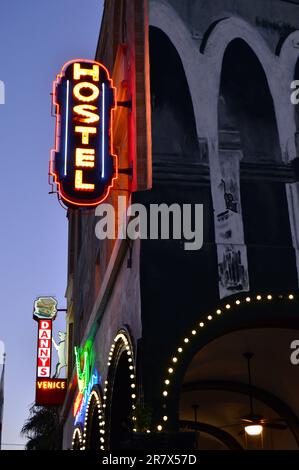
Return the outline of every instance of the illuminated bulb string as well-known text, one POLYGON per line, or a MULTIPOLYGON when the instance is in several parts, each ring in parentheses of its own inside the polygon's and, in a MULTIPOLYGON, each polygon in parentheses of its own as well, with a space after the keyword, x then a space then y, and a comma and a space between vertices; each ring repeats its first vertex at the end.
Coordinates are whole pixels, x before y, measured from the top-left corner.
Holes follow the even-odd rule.
MULTIPOLYGON (((175 371, 175 366, 179 365, 179 359, 175 356, 173 356, 170 361, 171 367, 168 367, 167 370, 168 375, 163 380, 162 396, 165 401, 169 395, 170 378, 172 378, 175 371), (165 385, 167 386, 168 390, 165 390, 165 385)), ((255 300, 259 302, 263 300, 266 301, 271 301, 274 297, 270 294, 269 294, 263 298, 261 295, 258 295, 254 298, 247 296, 244 300, 238 299, 235 302, 235 306, 239 307, 242 303, 249 303, 255 300)), ((183 340, 184 346, 187 346, 190 341, 190 339, 194 339, 197 333, 197 329, 193 329, 192 328, 190 338, 186 336, 183 340)), ((225 309, 230 310, 234 306, 229 303, 227 303, 224 310, 219 308, 215 311, 218 317, 225 312, 225 309)), ((279 299, 286 298, 291 301, 295 299, 295 297, 292 293, 286 296, 279 295, 279 299)), ((164 401, 163 410, 163 414, 162 421, 168 421, 168 417, 165 413, 167 406, 164 401)), ((156 429, 160 432, 164 429, 161 423, 157 423, 156 429)), ((200 321, 198 324, 202 330, 206 326, 204 322, 200 321)), ((176 349, 182 354, 185 350, 181 347, 176 349)), ((208 314, 207 318, 209 321, 213 320, 213 316, 208 314)))
MULTIPOLYGON (((132 402, 132 410, 136 409, 135 403, 137 398, 136 393, 135 372, 134 359, 133 349, 129 340, 123 332, 119 332, 115 337, 109 351, 108 358, 107 367, 108 365, 107 377, 110 377, 109 370, 113 361, 114 353, 117 343, 121 342, 124 349, 127 355, 128 365, 129 369, 130 387, 130 394, 132 402)), ((101 450, 105 450, 105 441, 104 436, 105 432, 105 419, 100 422, 101 446, 101 450)), ((104 394, 103 401, 104 399, 103 407, 105 410, 108 396, 108 392, 111 387, 108 380, 105 380, 104 394)), ((136 417, 132 415, 132 421, 135 422, 136 421, 136 417)), ((133 431, 134 432, 138 431, 134 426, 133 431)))
MULTIPOLYGON (((90 394, 86 410, 84 422, 83 439, 82 443, 81 450, 86 450, 86 445, 87 429, 89 413, 89 409, 91 401, 93 397, 95 398, 98 414, 98 418, 101 423, 102 418, 102 414, 101 401, 96 391, 94 389, 90 394)), ((101 439, 103 439, 101 436, 100 442, 102 442, 101 439)))
POLYGON ((79 445, 80 450, 82 448, 83 440, 81 430, 79 428, 75 428, 74 433, 73 431, 72 442, 72 449, 74 449, 74 447, 76 440, 77 435, 78 435, 79 445))

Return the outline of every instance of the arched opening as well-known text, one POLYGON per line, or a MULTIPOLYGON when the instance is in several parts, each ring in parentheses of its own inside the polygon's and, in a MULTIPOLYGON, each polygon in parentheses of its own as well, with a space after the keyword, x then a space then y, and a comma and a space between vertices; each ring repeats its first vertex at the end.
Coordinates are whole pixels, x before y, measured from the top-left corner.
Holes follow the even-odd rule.
POLYGON ((195 120, 192 102, 185 74, 181 60, 177 51, 165 33, 155 27, 150 27, 149 37, 150 51, 150 73, 151 95, 152 121, 152 134, 153 156, 153 161, 180 159, 194 160, 199 154, 195 120))
MULTIPOLYGON (((161 379, 161 395, 160 410, 157 425, 158 430, 178 431, 180 423, 182 429, 193 430, 200 425, 200 431, 211 435, 229 448, 235 448, 235 437, 227 439, 227 431, 215 421, 204 421, 203 416, 197 413, 196 418, 192 405, 200 405, 195 401, 182 409, 182 396, 186 392, 211 390, 233 393, 247 397, 251 395, 286 421, 297 443, 299 443, 299 403, 295 391, 297 384, 296 369, 293 365, 294 347, 290 345, 298 336, 298 293, 276 294, 270 292, 266 295, 252 292, 244 295, 232 296, 209 309, 198 313, 198 318, 183 335, 170 354, 165 373, 161 379), (258 374, 257 378, 262 377, 262 381, 255 380, 243 382, 246 371, 246 363, 243 355, 247 352, 252 352, 263 370, 263 374, 258 374), (202 353, 212 345, 211 364, 202 353), (218 374, 217 360, 224 365, 218 374), (192 363, 195 357, 199 359, 199 363, 192 363), (191 374, 190 363, 195 365, 191 374), (203 370, 212 375, 202 375, 203 370), (236 374, 232 377, 230 372, 235 370, 236 374), (242 368, 237 370, 241 362, 242 368), (228 353, 234 348, 233 354, 228 353)), ((228 407, 224 404, 224 410, 228 407)))
POLYGON ((77 427, 74 432, 73 434, 72 447, 73 450, 81 450, 83 438, 82 440, 82 434, 81 429, 80 429, 77 427))
POLYGON ((297 271, 290 226, 286 188, 287 178, 284 174, 274 106, 264 69, 254 52, 242 39, 236 39, 229 44, 224 55, 221 77, 218 112, 219 138, 219 156, 225 185, 224 193, 232 199, 225 205, 234 220, 242 214, 242 225, 240 217, 236 225, 232 223, 225 233, 230 235, 223 243, 246 244, 247 256, 243 248, 242 264, 247 257, 250 289, 264 291, 268 289, 275 290, 295 289, 297 285, 297 271))
POLYGON ((132 392, 131 386, 129 364, 127 355, 124 351, 120 356, 117 364, 113 383, 113 387, 111 399, 110 443, 110 449, 114 450, 126 448, 126 444, 130 441, 130 437, 132 429, 131 423, 132 405, 132 400, 131 396, 132 392))
POLYGON ((99 451, 102 445, 101 440, 102 439, 100 432, 100 420, 101 416, 99 399, 96 393, 94 391, 91 397, 89 406, 88 411, 88 418, 86 430, 86 450, 92 450, 99 451))
POLYGON ((218 112, 219 142, 221 148, 234 143, 229 141, 239 136, 244 162, 277 162, 281 160, 281 156, 273 100, 270 93, 265 73, 258 59, 250 47, 242 39, 235 39, 228 46, 223 57, 218 112))
POLYGON ((195 353, 186 371, 181 389, 179 416, 181 430, 197 430, 197 447, 201 450, 235 450, 239 448, 261 450, 269 450, 298 449, 299 427, 299 403, 295 391, 299 385, 299 379, 296 369, 290 362, 290 345, 298 331, 286 328, 261 328, 258 327, 234 331, 214 339, 195 353), (245 427, 250 423, 250 419, 262 424, 262 433, 256 436, 251 436, 245 432, 245 427), (250 379, 248 371, 248 362, 243 354, 249 352, 253 353, 250 363, 250 379))

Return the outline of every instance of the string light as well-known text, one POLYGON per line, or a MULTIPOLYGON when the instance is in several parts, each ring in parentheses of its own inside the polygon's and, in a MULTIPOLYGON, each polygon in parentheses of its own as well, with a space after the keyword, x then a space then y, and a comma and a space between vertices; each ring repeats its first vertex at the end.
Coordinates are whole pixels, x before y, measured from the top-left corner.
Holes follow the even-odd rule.
MULTIPOLYGON (((85 450, 86 448, 85 443, 86 445, 87 431, 88 421, 90 405, 93 398, 95 400, 97 408, 99 423, 100 429, 101 427, 102 411, 101 402, 100 398, 96 390, 92 390, 89 397, 86 409, 84 421, 83 438, 82 443, 84 444, 81 446, 81 450, 85 450)), ((103 434, 106 432, 101 433, 101 428, 99 433, 103 434)), ((103 404, 104 408, 105 404, 103 404)), ((104 439, 103 436, 102 439, 104 439)))
MULTIPOLYGON (((132 346, 125 333, 121 331, 115 337, 110 348, 107 365, 108 367, 107 375, 108 377, 112 374, 109 374, 109 369, 113 362, 113 358, 115 354, 115 350, 118 344, 120 349, 122 348, 126 353, 127 360, 128 364, 130 383, 130 387, 132 391, 136 388, 135 377, 135 373, 134 360, 133 362, 134 355, 132 346)), ((136 408, 134 404, 136 397, 136 393, 131 393, 132 402, 131 406, 133 410, 136 408)), ((132 416, 131 420, 135 423, 137 419, 136 416, 132 416)), ((109 384, 109 380, 105 380, 105 385, 108 386, 109 384)), ((105 420, 101 424, 104 429, 105 426, 105 420)), ((104 403, 102 408, 106 408, 106 403, 104 403)), ((133 431, 137 433, 137 428, 134 428, 133 431)))
MULTIPOLYGON (((175 370, 171 367, 167 368, 168 374, 173 374, 175 370)), ((168 397, 169 392, 163 389, 162 393, 163 397, 168 397)), ((240 306, 242 301, 238 298, 235 302, 235 306, 240 306)), ((245 299, 247 303, 248 303, 255 299, 248 296, 245 299)), ((225 310, 230 310, 232 306, 229 303, 225 305, 225 310)), ((205 327, 205 323, 202 321, 198 323, 201 329, 205 327)), ((171 381, 167 378, 164 379, 164 384, 169 385, 171 381)), ((262 296, 258 294, 256 297, 257 302, 262 300, 262 296)), ((294 300, 294 295, 289 293, 288 298, 290 300, 294 300)), ((216 314, 219 315, 223 312, 220 308, 216 310, 216 314)), ((197 332, 194 328, 191 333, 194 338, 197 332)), ((272 295, 268 293, 267 298, 268 300, 272 300, 272 295)), ((157 430, 160 431, 162 430, 162 426, 157 424, 157 430)), ((188 344, 189 338, 185 337, 183 341, 188 344)), ((165 414, 162 419, 166 422, 168 418, 165 414)), ((183 350, 180 346, 177 350, 182 354, 183 350)), ((177 358, 173 357, 171 361, 177 363, 177 358)), ((207 319, 212 321, 212 315, 208 315, 207 319)), ((165 409, 167 405, 164 402, 163 407, 165 409)), ((279 294, 279 299, 283 298, 283 296, 279 294)))
POLYGON ((72 440, 72 448, 73 450, 76 442, 76 437, 78 437, 79 445, 79 449, 83 448, 82 447, 83 441, 82 434, 81 430, 77 427, 76 427, 73 433, 72 440))

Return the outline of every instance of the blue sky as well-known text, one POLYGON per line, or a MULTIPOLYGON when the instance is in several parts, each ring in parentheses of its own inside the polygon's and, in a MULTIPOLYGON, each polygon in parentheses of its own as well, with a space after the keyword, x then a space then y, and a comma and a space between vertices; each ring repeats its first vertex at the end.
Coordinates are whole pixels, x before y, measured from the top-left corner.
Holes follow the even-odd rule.
MULTIPOLYGON (((0 340, 4 341, 7 354, 5 385, 4 423, 2 441, 9 444, 20 444, 24 442, 20 436, 20 430, 28 414, 28 409, 34 400, 34 387, 36 360, 36 324, 32 319, 32 307, 34 298, 39 295, 56 295, 61 309, 65 306, 66 271, 67 267, 67 225, 66 212, 59 204, 55 195, 48 195, 49 188, 47 178, 49 153, 54 141, 54 120, 50 113, 50 94, 53 80, 65 62, 74 58, 94 58, 102 14, 102 0, 1 0, 0 11, 0 80, 5 82, 6 100, 5 105, 0 105, 0 154, 1 170, 0 197, 1 203, 0 242, 0 289, 1 301, 0 324, 0 340)), ((64 316, 61 312, 56 326, 63 328, 64 316)), ((3 445, 3 449, 13 449, 18 447, 3 445)))

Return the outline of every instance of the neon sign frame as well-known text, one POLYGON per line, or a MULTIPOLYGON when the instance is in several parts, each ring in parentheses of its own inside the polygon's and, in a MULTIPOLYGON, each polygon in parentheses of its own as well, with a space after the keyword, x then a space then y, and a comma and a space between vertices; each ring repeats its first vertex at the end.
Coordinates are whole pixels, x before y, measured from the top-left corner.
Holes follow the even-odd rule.
POLYGON ((99 376, 98 372, 95 368, 91 375, 90 381, 89 382, 87 386, 83 392, 79 392, 75 400, 74 406, 74 410, 75 424, 76 425, 79 423, 83 423, 84 421, 85 414, 87 405, 94 386, 99 384, 99 376))
POLYGON ((116 90, 106 67, 99 62, 83 59, 77 59, 66 62, 53 84, 52 101, 56 116, 55 135, 55 146, 51 153, 49 172, 52 181, 57 187, 58 194, 66 205, 72 207, 91 207, 96 206, 105 200, 109 195, 118 177, 118 157, 113 152, 113 114, 116 107, 116 90), (80 91, 85 88, 97 89, 96 96, 92 99, 80 91), (88 169, 93 171, 92 182, 83 183, 83 171, 90 179, 90 173, 86 173, 88 169), (99 79, 99 85, 101 89, 86 79, 86 75, 99 79), (76 133, 82 132, 80 148, 76 147, 76 133), (63 105, 62 94, 62 88, 65 83, 66 103, 63 105), (69 73, 72 68, 72 80, 66 78, 69 73), (99 75, 93 74, 94 67, 98 68, 99 75), (68 171, 69 169, 74 186, 72 188, 68 171), (82 126, 73 123, 78 121, 86 125, 82 126), (70 110, 70 96, 74 105, 70 110), (92 140, 91 148, 85 147, 92 140), (85 65, 93 68, 79 68, 85 65), (80 81, 82 74, 85 81, 80 81), (96 101, 97 106, 89 101, 96 101), (96 135, 101 134, 101 141, 96 135), (69 92, 72 86, 73 95, 69 92), (92 127, 86 127, 87 124, 92 124, 92 127), (77 156, 78 155, 79 165, 77 165, 77 156), (101 166, 100 161, 99 154, 101 154, 101 166), (99 78, 103 73, 103 78, 99 78), (90 130, 95 128, 95 132, 90 130), (95 120, 96 115, 99 119, 95 120), (85 133, 81 129, 85 129, 85 133))
POLYGON ((75 425, 79 423, 83 423, 88 402, 94 386, 100 384, 101 378, 99 373, 94 365, 95 359, 92 340, 88 339, 83 347, 79 347, 75 346, 74 348, 76 363, 76 371, 78 387, 78 392, 75 398, 73 408, 73 415, 75 419, 75 425))

